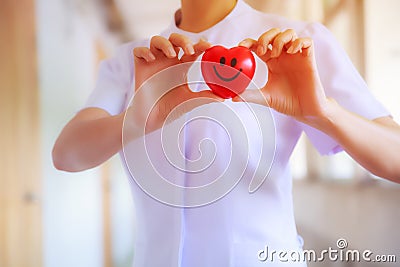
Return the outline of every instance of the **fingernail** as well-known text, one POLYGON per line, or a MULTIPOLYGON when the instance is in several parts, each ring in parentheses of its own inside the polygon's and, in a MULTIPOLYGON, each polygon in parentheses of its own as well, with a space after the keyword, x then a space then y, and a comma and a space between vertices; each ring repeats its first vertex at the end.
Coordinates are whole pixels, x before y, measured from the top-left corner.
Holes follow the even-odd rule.
POLYGON ((261 45, 259 45, 257 49, 257 54, 261 56, 265 54, 265 51, 263 46, 261 45))
POLYGON ((189 45, 188 44, 185 48, 186 52, 190 55, 193 55, 195 52, 193 46, 189 45))
POLYGON ((262 54, 263 56, 266 52, 265 46, 263 45, 262 44, 261 49, 262 54))
POLYGON ((245 46, 249 43, 248 42, 244 40, 240 42, 239 45, 240 46, 245 46))
POLYGON ((150 61, 154 61, 156 59, 154 55, 151 53, 150 52, 149 57, 150 61))
POLYGON ((288 54, 293 54, 294 50, 294 48, 292 45, 287 51, 288 54))
POLYGON ((174 49, 173 49, 171 46, 168 50, 169 55, 172 57, 176 57, 176 53, 174 49))

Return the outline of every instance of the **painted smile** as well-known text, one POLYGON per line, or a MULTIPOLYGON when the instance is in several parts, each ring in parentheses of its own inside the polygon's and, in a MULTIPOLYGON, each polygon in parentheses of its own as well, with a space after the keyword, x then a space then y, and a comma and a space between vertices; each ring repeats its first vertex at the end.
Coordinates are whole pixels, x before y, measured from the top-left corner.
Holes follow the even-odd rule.
POLYGON ((240 70, 233 76, 229 78, 226 78, 220 75, 217 70, 215 66, 213 66, 215 74, 216 74, 218 78, 226 82, 229 82, 234 80, 239 76, 242 71, 242 68, 240 68, 240 70))

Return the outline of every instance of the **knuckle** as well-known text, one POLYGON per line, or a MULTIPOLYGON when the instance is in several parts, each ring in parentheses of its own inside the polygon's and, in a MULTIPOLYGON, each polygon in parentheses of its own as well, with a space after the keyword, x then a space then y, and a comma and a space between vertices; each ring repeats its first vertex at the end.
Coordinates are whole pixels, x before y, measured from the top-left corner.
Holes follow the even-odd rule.
POLYGON ((273 28, 268 32, 281 32, 281 29, 277 27, 275 27, 273 28))
POLYGON ((147 50, 147 48, 145 47, 135 47, 133 50, 133 54, 136 55, 138 55, 147 50))
POLYGON ((175 40, 179 40, 181 37, 181 35, 177 33, 171 33, 168 39, 168 40, 172 41, 175 40))
POLYGON ((280 35, 276 37, 273 43, 273 46, 280 46, 284 44, 284 42, 282 38, 282 35, 280 35))
POLYGON ((268 42, 272 39, 271 38, 269 35, 265 34, 261 36, 258 41, 263 44, 270 43, 268 42))
POLYGON ((270 42, 271 39, 280 33, 280 29, 278 28, 272 28, 260 36, 260 37, 258 41, 263 43, 270 42))
POLYGON ((152 36, 150 40, 151 43, 155 42, 156 41, 157 41, 159 36, 155 35, 156 36, 152 36))
POLYGON ((172 33, 169 38, 170 41, 174 41, 179 43, 184 44, 190 43, 190 39, 187 37, 181 34, 176 33, 172 33))
POLYGON ((179 44, 183 46, 189 44, 189 39, 187 37, 181 36, 177 41, 179 44))
POLYGON ((299 43, 307 45, 311 45, 313 44, 313 40, 311 38, 305 37, 306 38, 301 38, 297 39, 299 40, 299 43))
POLYGON ((250 38, 247 38, 242 41, 243 42, 251 44, 253 44, 257 42, 255 40, 250 38))
POLYGON ((165 38, 161 36, 157 35, 152 37, 151 42, 155 43, 159 45, 165 45, 163 44, 170 42, 165 38))
POLYGON ((288 29, 283 33, 287 36, 291 36, 292 41, 296 39, 297 39, 297 34, 295 30, 293 29, 288 29))
POLYGON ((290 28, 284 31, 287 33, 296 34, 296 31, 294 29, 290 28))
POLYGON ((190 39, 186 37, 185 36, 182 40, 182 46, 188 46, 192 45, 192 43, 190 39))

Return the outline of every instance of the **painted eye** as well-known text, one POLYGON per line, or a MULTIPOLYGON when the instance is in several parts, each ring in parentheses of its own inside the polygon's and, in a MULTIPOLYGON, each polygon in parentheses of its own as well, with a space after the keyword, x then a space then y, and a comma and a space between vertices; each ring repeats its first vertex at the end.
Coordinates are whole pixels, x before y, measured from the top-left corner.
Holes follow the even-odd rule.
POLYGON ((220 64, 223 65, 224 65, 226 61, 225 57, 221 57, 220 60, 220 64))
POLYGON ((237 59, 235 58, 234 57, 231 61, 231 67, 235 67, 237 63, 237 59))

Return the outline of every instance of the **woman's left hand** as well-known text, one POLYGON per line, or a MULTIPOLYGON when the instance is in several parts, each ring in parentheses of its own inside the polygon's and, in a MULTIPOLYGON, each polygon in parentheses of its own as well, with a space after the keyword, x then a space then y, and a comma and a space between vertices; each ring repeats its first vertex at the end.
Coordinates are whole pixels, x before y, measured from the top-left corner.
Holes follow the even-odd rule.
POLYGON ((283 32, 275 28, 264 33, 258 40, 246 39, 238 45, 247 47, 257 54, 267 65, 268 69, 268 81, 264 87, 259 90, 247 90, 239 96, 235 97, 232 101, 244 101, 267 105, 281 113, 295 117, 298 120, 307 123, 324 115, 324 108, 328 100, 325 95, 318 73, 314 56, 313 43, 312 39, 308 38, 298 38, 294 30, 287 30, 283 32))

